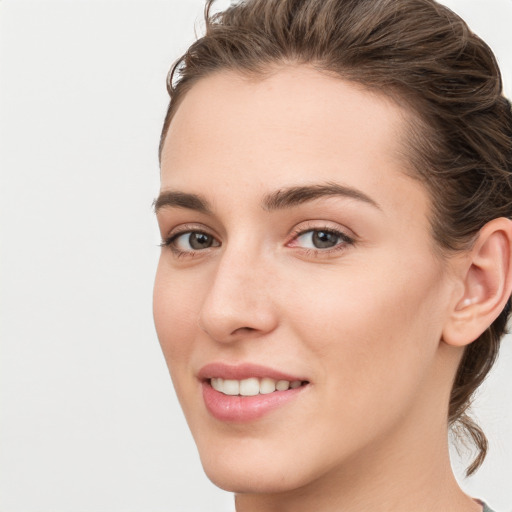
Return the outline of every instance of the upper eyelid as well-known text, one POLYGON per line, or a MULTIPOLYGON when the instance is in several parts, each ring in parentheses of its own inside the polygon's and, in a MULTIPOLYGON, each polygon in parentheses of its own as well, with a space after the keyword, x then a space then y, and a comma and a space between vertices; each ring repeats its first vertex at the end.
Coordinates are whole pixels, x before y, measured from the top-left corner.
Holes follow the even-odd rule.
MULTIPOLYGON (((292 239, 287 243, 287 245, 297 240, 306 234, 311 232, 320 231, 328 232, 337 235, 341 239, 340 242, 344 244, 353 244, 357 242, 356 238, 347 234, 343 231, 338 229, 328 228, 311 228, 300 231, 294 235, 292 239)), ((318 249, 319 252, 325 252, 328 250, 322 249, 318 249)))
MULTIPOLYGON (((316 226, 297 228, 291 229, 291 236, 294 238, 305 233, 312 231, 327 231, 341 234, 349 238, 355 238, 355 235, 351 235, 341 228, 324 225, 322 226, 316 226)), ((186 225, 176 228, 172 228, 166 238, 178 236, 188 233, 197 232, 207 234, 217 239, 220 237, 207 227, 199 227, 196 225, 186 225)))
POLYGON ((348 234, 346 234, 344 230, 336 228, 325 226, 321 227, 317 227, 300 229, 295 232, 294 235, 295 239, 298 236, 302 235, 309 232, 322 231, 340 234, 350 238, 348 234))
POLYGON ((164 241, 170 243, 185 235, 195 233, 200 233, 205 234, 211 237, 215 240, 221 245, 221 242, 217 236, 211 233, 207 230, 199 229, 184 229, 183 231, 171 232, 168 236, 164 237, 164 241))
POLYGON ((292 236, 295 238, 300 235, 310 231, 319 231, 323 230, 332 232, 336 232, 354 241, 360 237, 353 230, 334 221, 318 220, 311 220, 299 223, 292 229, 292 236))
POLYGON ((165 238, 170 238, 174 236, 177 236, 191 232, 199 232, 207 234, 217 239, 220 238, 214 230, 203 224, 191 223, 185 223, 177 226, 169 230, 165 238))

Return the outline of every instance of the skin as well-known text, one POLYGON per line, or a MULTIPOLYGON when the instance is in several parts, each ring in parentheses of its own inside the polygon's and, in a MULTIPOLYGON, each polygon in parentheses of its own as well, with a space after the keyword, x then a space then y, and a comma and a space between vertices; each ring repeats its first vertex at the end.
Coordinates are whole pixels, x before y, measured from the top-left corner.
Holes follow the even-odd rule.
POLYGON ((447 409, 452 381, 464 347, 443 342, 443 333, 465 291, 459 275, 467 260, 441 258, 435 249, 429 222, 430 199, 424 186, 413 178, 401 150, 407 113, 387 98, 305 67, 283 67, 264 79, 251 80, 226 71, 201 79, 186 95, 171 124, 162 153, 161 192, 172 190, 200 195, 211 204, 211 213, 183 206, 163 206, 156 212, 163 240, 179 232, 201 231, 214 237, 212 247, 192 251, 186 234, 162 249, 154 290, 154 316, 158 336, 180 401, 209 479, 219 486, 236 493, 237 512, 266 511, 424 511, 441 510, 476 512, 482 507, 461 491, 450 470, 447 441, 447 409), (206 411, 197 374, 202 366, 214 360, 232 364, 251 362, 306 377, 310 384, 296 399, 255 421, 241 424, 218 421, 206 411), (264 196, 291 186, 336 183, 362 192, 376 204, 353 197, 328 196, 274 211, 261 207, 264 196), (310 235, 314 230, 333 229, 343 233, 332 250, 314 248, 310 235))

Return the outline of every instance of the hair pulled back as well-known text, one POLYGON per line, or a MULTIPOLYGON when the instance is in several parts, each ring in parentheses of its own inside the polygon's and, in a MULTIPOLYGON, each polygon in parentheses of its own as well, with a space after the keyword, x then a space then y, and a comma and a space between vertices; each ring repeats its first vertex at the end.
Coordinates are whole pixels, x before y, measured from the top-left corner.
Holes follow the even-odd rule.
MULTIPOLYGON (((489 221, 498 217, 512 218, 512 115, 510 102, 503 96, 501 75, 494 54, 483 41, 471 32, 463 20, 450 10, 432 0, 247 0, 236 3, 223 12, 211 14, 213 0, 208 0, 205 9, 206 31, 171 68, 167 84, 171 99, 164 124, 160 144, 160 154, 172 118, 185 94, 198 80, 221 69, 253 76, 264 76, 279 65, 306 64, 387 95, 399 103, 405 102, 414 115, 407 138, 407 153, 413 172, 429 189, 432 201, 431 223, 433 236, 441 253, 469 248, 480 230, 489 221)), ((466 471, 469 476, 481 465, 487 452, 487 440, 482 430, 467 414, 474 393, 495 362, 510 312, 510 298, 504 311, 480 337, 466 348, 452 387, 448 415, 449 425, 456 430, 465 432, 475 444, 479 453, 466 471)))

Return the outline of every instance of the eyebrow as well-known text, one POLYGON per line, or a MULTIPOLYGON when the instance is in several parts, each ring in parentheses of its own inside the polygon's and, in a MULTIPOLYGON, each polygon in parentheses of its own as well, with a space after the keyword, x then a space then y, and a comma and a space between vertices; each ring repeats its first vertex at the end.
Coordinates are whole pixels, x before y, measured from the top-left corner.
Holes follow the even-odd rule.
POLYGON ((211 214, 212 210, 207 200, 201 196, 196 194, 187 193, 179 191, 166 191, 159 194, 159 195, 153 202, 154 211, 156 213, 163 208, 168 207, 182 208, 194 210, 207 214, 211 214))
MULTIPOLYGON (((358 189, 335 183, 330 182, 323 184, 317 184, 300 186, 296 186, 280 189, 265 196, 261 203, 263 208, 268 211, 272 211, 291 208, 301 204, 325 197, 336 196, 359 200, 372 206, 380 210, 378 203, 358 189)), ((200 195, 173 190, 162 192, 153 202, 153 206, 156 213, 163 208, 168 207, 191 209, 206 214, 212 214, 212 209, 208 201, 200 195)))
POLYGON ((381 210, 377 202, 361 191, 357 189, 336 183, 329 182, 324 184, 317 184, 302 186, 297 186, 281 189, 266 196, 262 203, 263 208, 269 211, 294 207, 303 203, 324 197, 337 196, 359 200, 381 210))

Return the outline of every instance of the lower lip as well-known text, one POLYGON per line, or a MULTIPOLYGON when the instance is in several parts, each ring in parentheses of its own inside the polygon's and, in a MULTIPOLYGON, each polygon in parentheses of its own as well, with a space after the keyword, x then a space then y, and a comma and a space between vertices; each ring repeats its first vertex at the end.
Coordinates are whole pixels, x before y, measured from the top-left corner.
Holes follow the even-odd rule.
POLYGON ((267 394, 260 394, 253 396, 234 396, 226 395, 213 389, 209 382, 202 382, 203 398, 207 409, 216 419, 227 422, 247 422, 256 420, 295 399, 309 385, 304 385, 298 388, 281 391, 277 391, 267 394))

